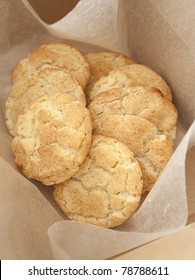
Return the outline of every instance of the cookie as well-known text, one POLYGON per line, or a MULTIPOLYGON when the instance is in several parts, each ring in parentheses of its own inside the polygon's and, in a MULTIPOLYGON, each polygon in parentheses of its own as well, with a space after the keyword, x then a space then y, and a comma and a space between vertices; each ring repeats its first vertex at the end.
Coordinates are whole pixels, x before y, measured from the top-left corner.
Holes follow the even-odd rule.
POLYGON ((60 183, 68 179, 76 173, 87 154, 91 143, 91 119, 90 114, 87 108, 77 101, 72 101, 72 97, 68 95, 59 95, 54 94, 51 96, 43 96, 30 106, 26 112, 18 117, 16 128, 17 135, 13 140, 11 145, 15 158, 16 164, 26 177, 30 179, 34 179, 40 181, 45 185, 51 185, 60 183))
POLYGON ((164 134, 169 135, 174 139, 176 135, 176 126, 178 115, 176 107, 165 97, 164 97, 160 91, 154 88, 149 89, 142 87, 129 87, 127 88, 122 88, 112 89, 100 94, 95 97, 88 107, 92 116, 92 120, 96 120, 100 117, 107 115, 136 115, 146 119, 153 123, 157 127, 160 132, 164 134))
POLYGON ((134 157, 133 153, 123 143, 111 138, 97 135, 93 137, 92 145, 86 158, 76 174, 69 180, 56 186, 54 193, 54 199, 62 210, 70 219, 88 223, 108 228, 114 227, 122 224, 130 217, 139 205, 143 185, 141 176, 142 176, 140 168, 138 163, 134 157))
POLYGON ((14 136, 16 135, 15 128, 16 123, 19 115, 24 113, 25 109, 34 102, 38 98, 45 95, 62 94, 66 94, 71 95, 75 99, 79 101, 84 105, 86 105, 85 95, 81 87, 75 78, 61 70, 47 69, 44 69, 37 71, 31 76, 25 76, 15 83, 12 88, 10 92, 7 100, 5 104, 5 111, 6 125, 11 135, 14 136))
POLYGON ((93 128, 94 134, 98 134, 114 138, 126 144, 133 153, 140 164, 142 170, 143 178, 143 192, 149 191, 152 187, 170 158, 173 152, 173 143, 172 138, 164 134, 159 133, 155 125, 150 122, 149 121, 138 116, 130 115, 107 115, 99 118, 93 121, 93 128))
POLYGON ((86 88, 85 90, 88 94, 93 85, 97 80, 103 76, 107 75, 108 73, 114 69, 127 65, 136 63, 131 59, 122 54, 114 52, 109 51, 106 51, 102 52, 92 52, 87 54, 86 57, 91 69, 91 75, 88 83, 86 88))
POLYGON ((50 67, 63 70, 67 73, 72 74, 83 88, 85 87, 89 79, 90 75, 90 67, 84 54, 78 49, 68 44, 62 43, 49 43, 41 46, 30 53, 26 59, 22 59, 17 65, 13 71, 12 75, 12 79, 14 83, 20 79, 25 73, 32 73, 34 70, 47 67, 50 67))
POLYGON ((89 93, 89 101, 93 100, 95 96, 102 92, 104 92, 110 89, 117 88, 133 86, 143 86, 149 88, 154 87, 160 90, 164 96, 166 96, 171 102, 172 100, 172 94, 170 89, 166 82, 165 82, 161 76, 148 67, 143 65, 137 64, 133 64, 131 65, 127 65, 109 72, 108 75, 101 77, 93 86, 90 92, 89 93))

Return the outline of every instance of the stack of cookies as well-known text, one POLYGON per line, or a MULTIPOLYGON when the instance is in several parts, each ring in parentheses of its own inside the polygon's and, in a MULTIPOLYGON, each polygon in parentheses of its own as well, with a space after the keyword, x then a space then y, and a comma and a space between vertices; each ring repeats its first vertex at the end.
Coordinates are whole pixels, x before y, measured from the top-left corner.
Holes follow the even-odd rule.
POLYGON ((150 191, 173 152, 173 144, 176 134, 177 110, 173 104, 171 91, 166 82, 156 73, 148 67, 141 65, 121 54, 113 52, 101 52, 84 54, 78 49, 73 46, 62 43, 50 43, 41 46, 30 53, 27 58, 21 60, 15 68, 12 74, 13 86, 9 93, 5 106, 5 120, 8 131, 14 137, 11 145, 17 166, 27 178, 37 180, 48 186, 55 185, 54 199, 65 214, 71 219, 109 228, 121 225, 133 214, 139 205, 141 197, 144 193, 150 191))

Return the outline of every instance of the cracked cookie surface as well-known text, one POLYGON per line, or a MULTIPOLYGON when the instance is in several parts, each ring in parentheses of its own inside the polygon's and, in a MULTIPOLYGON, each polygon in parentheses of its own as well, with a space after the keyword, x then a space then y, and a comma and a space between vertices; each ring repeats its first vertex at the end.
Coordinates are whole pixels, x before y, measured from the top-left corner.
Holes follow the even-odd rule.
POLYGON ((132 152, 133 152, 141 167, 143 175, 143 192, 150 191, 152 187, 170 158, 173 152, 173 141, 170 136, 165 135, 160 133, 154 125, 149 121, 138 116, 130 115, 106 115, 108 116, 103 116, 94 121, 93 122, 93 132, 96 134, 100 134, 105 136, 112 137, 122 142, 127 145, 132 152))
POLYGON ((109 228, 117 226, 125 222, 135 211, 139 204, 143 186, 141 170, 139 165, 133 154, 128 148, 127 146, 115 139, 99 135, 95 135, 93 138, 92 144, 88 154, 85 160, 77 172, 70 180, 55 186, 54 198, 64 213, 71 219, 93 224, 104 227, 109 228))
POLYGON ((96 81, 91 90, 89 93, 89 101, 94 100, 95 96, 102 92, 104 92, 110 89, 117 88, 133 86, 143 86, 149 88, 154 87, 160 90, 168 99, 172 101, 172 94, 170 88, 161 76, 148 67, 144 65, 138 64, 133 64, 131 65, 127 65, 111 71, 107 75, 102 77, 97 81, 96 81))
POLYGON ((72 100, 70 96, 53 94, 52 96, 43 96, 30 106, 24 114, 19 116, 16 128, 17 135, 12 141, 12 149, 15 156, 15 161, 18 167, 27 178, 40 181, 46 185, 53 185, 64 181, 73 176, 87 155, 91 142, 91 119, 89 111, 80 102, 72 100))
POLYGON ((26 76, 14 84, 10 92, 5 104, 5 111, 6 125, 11 135, 14 136, 16 135, 15 128, 16 123, 19 115, 23 114, 28 107, 39 98, 44 95, 63 94, 67 94, 71 96, 76 100, 80 101, 84 105, 86 105, 85 95, 81 87, 74 77, 69 74, 64 72, 65 71, 50 69, 43 69, 36 72, 31 76, 26 76))
POLYGON ((110 71, 123 66, 131 64, 132 64, 136 63, 131 59, 122 54, 115 52, 107 51, 104 51, 100 52, 93 52, 86 54, 86 57, 91 69, 91 75, 89 81, 85 90, 86 93, 90 93, 89 92, 93 85, 97 80, 103 76, 107 75, 110 71))
POLYGON ((90 111, 92 117, 92 121, 96 120, 102 116, 111 115, 136 115, 146 119, 154 124, 162 134, 170 135, 174 139, 175 139, 177 119, 178 115, 176 107, 167 98, 163 96, 161 92, 154 88, 149 89, 142 87, 130 87, 124 88, 112 89, 100 94, 95 97, 88 107, 90 111))
POLYGON ((52 67, 63 70, 68 73, 74 76, 79 83, 84 89, 89 79, 90 75, 90 67, 84 54, 78 49, 68 44, 62 43, 49 43, 41 46, 33 51, 29 53, 28 58, 22 59, 16 66, 12 74, 12 79, 14 83, 20 79, 23 75, 34 72, 38 69, 45 67, 52 67))

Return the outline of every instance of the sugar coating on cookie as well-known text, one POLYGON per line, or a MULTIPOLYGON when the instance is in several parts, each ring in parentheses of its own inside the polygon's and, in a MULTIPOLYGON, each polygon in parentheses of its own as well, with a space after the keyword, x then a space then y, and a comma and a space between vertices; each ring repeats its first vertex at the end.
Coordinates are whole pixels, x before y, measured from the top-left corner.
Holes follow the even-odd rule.
MULTIPOLYGON (((12 72, 12 82, 15 83, 25 76, 31 76, 36 70, 37 72, 37 68, 30 63, 28 57, 20 60, 15 67, 12 72)), ((52 66, 48 65, 46 65, 46 68, 52 68, 52 66)), ((44 66, 43 68, 45 68, 44 66)))
POLYGON ((57 203, 65 214, 71 219, 96 225, 108 228, 117 226, 125 222, 135 211, 139 204, 143 186, 142 179, 141 169, 132 152, 123 143, 111 138, 97 135, 93 137, 92 145, 86 158, 76 174, 69 180, 56 186, 54 193, 54 198, 57 203))
POLYGON ((84 54, 78 49, 68 44, 62 43, 58 43, 51 43, 45 44, 41 46, 33 51, 29 53, 28 58, 21 60, 16 66, 12 74, 12 78, 13 82, 17 81, 26 73, 30 73, 34 71, 33 69, 37 69, 47 67, 52 67, 63 70, 68 73, 74 76, 79 83, 84 89, 89 79, 90 75, 90 67, 84 54))
POLYGON ((161 92, 155 88, 148 89, 143 87, 129 87, 123 88, 112 89, 100 94, 95 97, 88 107, 90 111, 93 121, 103 116, 108 115, 136 115, 146 119, 154 124, 158 128, 160 132, 169 135, 174 139, 176 135, 176 126, 178 115, 176 107, 164 96, 163 96, 161 92))
POLYGON ((136 62, 122 54, 115 52, 107 51, 103 51, 101 52, 92 52, 87 54, 86 57, 91 69, 91 75, 89 81, 85 90, 87 94, 88 93, 93 85, 97 80, 103 76, 107 75, 108 73, 114 69, 127 65, 131 64, 135 64, 136 62))
POLYGON ((105 136, 112 137, 126 144, 133 153, 140 164, 142 169, 143 177, 143 192, 148 191, 152 188, 155 182, 173 153, 173 143, 172 138, 164 134, 160 134, 155 125, 150 122, 149 121, 138 116, 130 115, 107 115, 97 119, 93 123, 93 130, 95 134, 100 134, 105 136))
POLYGON ((172 101, 172 94, 170 88, 161 76, 148 67, 140 64, 133 64, 131 65, 127 65, 109 72, 108 75, 102 77, 97 81, 96 81, 91 90, 89 93, 89 97, 88 97, 90 101, 94 99, 95 96, 102 92, 104 92, 110 89, 123 87, 136 86, 142 86, 147 87, 149 88, 154 87, 160 90, 168 99, 172 101))
POLYGON ((76 79, 69 74, 64 72, 65 71, 50 69, 43 69, 36 72, 31 76, 25 76, 13 85, 5 104, 5 113, 6 125, 10 134, 14 137, 16 135, 15 128, 16 123, 19 115, 23 114, 28 107, 39 98, 45 95, 62 94, 66 94, 70 95, 74 99, 80 101, 84 105, 86 105, 86 101, 84 92, 79 84, 76 79))
POLYGON ((65 95, 54 95, 42 97, 29 107, 27 111, 22 115, 19 116, 16 128, 17 135, 12 142, 12 149, 15 156, 15 161, 18 167, 27 178, 40 181, 45 185, 50 185, 57 184, 66 180, 73 176, 87 155, 91 142, 91 119, 89 111, 80 102, 71 100, 65 95))

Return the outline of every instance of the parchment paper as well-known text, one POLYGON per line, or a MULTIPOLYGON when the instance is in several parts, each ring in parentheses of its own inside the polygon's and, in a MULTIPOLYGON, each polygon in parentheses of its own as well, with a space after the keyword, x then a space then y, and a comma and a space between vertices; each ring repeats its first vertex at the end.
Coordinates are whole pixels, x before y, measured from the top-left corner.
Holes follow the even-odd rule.
MULTIPOLYGON (((55 259, 105 259, 160 237, 185 226, 188 215, 185 178, 185 160, 187 151, 195 142, 195 122, 193 122, 195 114, 194 86, 193 81, 195 65, 193 49, 172 27, 169 21, 158 10, 155 1, 142 1, 110 0, 106 1, 102 0, 81 0, 71 12, 57 23, 48 25, 42 21, 26 0, 22 0, 26 7, 19 1, 1 0, 0 19, 0 38, 1 42, 0 57, 0 82, 1 102, 2 108, 7 94, 11 86, 10 77, 12 69, 19 59, 25 57, 29 51, 43 43, 62 40, 66 42, 74 40, 73 44, 79 47, 85 52, 103 48, 122 52, 134 57, 139 63, 144 63, 153 68, 165 77, 173 90, 175 102, 179 110, 179 120, 176 143, 176 149, 171 159, 152 190, 148 195, 137 212, 123 225, 114 229, 105 229, 94 226, 67 220, 54 223, 48 230, 48 234, 55 259), (163 49, 167 51, 162 54, 163 49), (169 37, 173 40, 170 43, 169 37), (173 45, 178 47, 173 49, 173 45)), ((0 150, 1 156, 10 166, 16 170, 10 148, 11 138, 6 131, 2 120, 1 125, 0 150)), ((44 187, 39 184, 37 191, 41 191, 54 207, 51 196, 51 191, 43 191, 44 187)), ((49 208, 44 210, 49 216, 50 212, 49 208)), ((21 211, 25 208, 21 204, 21 211)))

